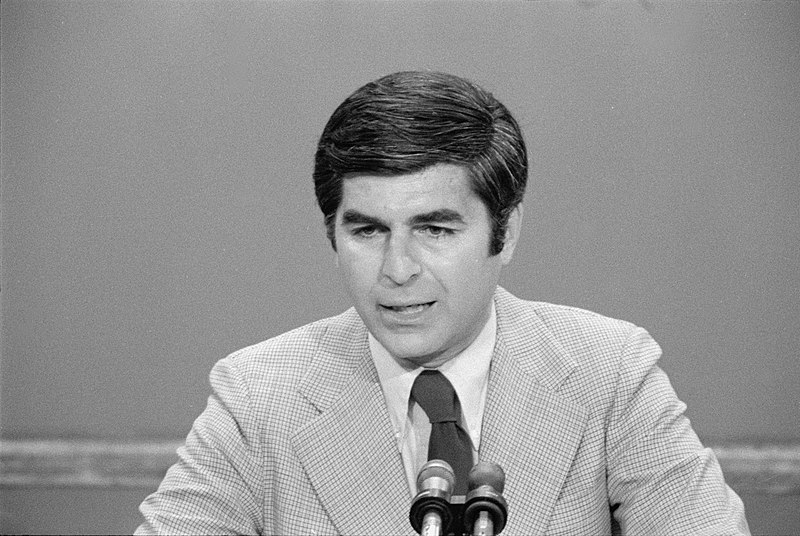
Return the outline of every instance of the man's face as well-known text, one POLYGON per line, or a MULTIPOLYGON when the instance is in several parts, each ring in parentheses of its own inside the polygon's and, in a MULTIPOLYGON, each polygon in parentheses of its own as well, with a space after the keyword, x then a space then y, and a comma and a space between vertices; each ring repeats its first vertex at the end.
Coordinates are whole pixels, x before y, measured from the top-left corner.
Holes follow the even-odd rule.
POLYGON ((491 222, 486 206, 473 191, 467 171, 458 165, 439 164, 415 173, 391 176, 354 174, 344 178, 341 202, 336 215, 335 230, 338 264, 344 283, 357 311, 374 337, 398 360, 429 367, 439 366, 465 349, 476 337, 489 317, 492 297, 498 283, 501 268, 510 261, 519 231, 520 211, 515 210, 509 222, 509 230, 503 252, 489 257, 491 222))

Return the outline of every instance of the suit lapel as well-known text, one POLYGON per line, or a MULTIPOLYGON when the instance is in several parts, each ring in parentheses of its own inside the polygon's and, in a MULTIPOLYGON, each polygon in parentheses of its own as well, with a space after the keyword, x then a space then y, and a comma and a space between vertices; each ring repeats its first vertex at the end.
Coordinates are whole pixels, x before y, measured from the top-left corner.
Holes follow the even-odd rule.
POLYGON ((340 343, 326 345, 332 349, 320 354, 302 382, 300 390, 322 413, 300 429, 293 438, 293 446, 322 504, 338 531, 344 534, 360 534, 365 533, 390 534, 413 533, 406 513, 410 498, 404 470, 378 377, 368 349, 365 327, 359 322, 353 322, 355 328, 330 338, 340 343))
POLYGON ((483 424, 480 454, 482 460, 498 463, 506 472, 506 486, 504 495, 509 504, 508 533, 540 534, 546 530, 553 509, 579 445, 588 416, 588 410, 557 394, 556 389, 576 366, 538 318, 523 318, 508 309, 504 301, 516 299, 501 291, 498 295, 498 337, 491 367, 488 394, 483 424))
MULTIPOLYGON (((342 533, 414 534, 407 517, 410 496, 402 463, 376 371, 368 349, 366 330, 352 309, 319 347, 327 349, 319 353, 301 382, 300 391, 322 413, 297 431, 292 440, 295 451, 333 524, 342 533)), ((498 319, 497 341, 490 371, 488 394, 483 420, 480 459, 501 464, 507 475, 504 495, 509 505, 508 533, 539 534, 544 532, 581 440, 589 411, 558 394, 558 389, 576 365, 541 320, 514 297, 500 289, 496 296, 498 319)))

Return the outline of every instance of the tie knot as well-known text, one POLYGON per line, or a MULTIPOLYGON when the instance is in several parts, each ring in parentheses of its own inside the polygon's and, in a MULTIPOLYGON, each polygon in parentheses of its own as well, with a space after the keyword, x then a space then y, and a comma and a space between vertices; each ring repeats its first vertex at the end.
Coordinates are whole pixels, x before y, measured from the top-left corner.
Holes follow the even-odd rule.
POLYGON ((411 394, 415 401, 420 405, 427 415, 431 423, 446 422, 458 422, 459 416, 456 408, 457 396, 453 386, 441 372, 434 370, 426 370, 418 375, 411 389, 411 394))

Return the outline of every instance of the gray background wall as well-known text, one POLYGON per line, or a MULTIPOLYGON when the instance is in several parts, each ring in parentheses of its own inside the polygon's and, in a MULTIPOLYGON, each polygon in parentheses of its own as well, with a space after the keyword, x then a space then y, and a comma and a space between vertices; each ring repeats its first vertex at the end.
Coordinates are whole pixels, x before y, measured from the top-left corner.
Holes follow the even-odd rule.
MULTIPOLYGON (((502 284, 520 297, 571 304, 633 321, 651 331, 666 352, 662 361, 703 440, 793 442, 800 440, 800 308, 800 5, 796 2, 650 2, 633 2, 79 2, 2 2, 2 333, 1 439, 182 439, 208 396, 207 375, 214 362, 229 352, 347 307, 313 196, 311 173, 314 147, 325 120, 342 99, 368 80, 401 69, 441 69, 470 78, 495 93, 515 114, 525 130, 532 163, 522 242, 502 284)), ((18 531, 34 526, 21 513, 38 499, 16 494, 3 513, 18 531)), ((128 500, 134 509, 145 492, 128 500)))

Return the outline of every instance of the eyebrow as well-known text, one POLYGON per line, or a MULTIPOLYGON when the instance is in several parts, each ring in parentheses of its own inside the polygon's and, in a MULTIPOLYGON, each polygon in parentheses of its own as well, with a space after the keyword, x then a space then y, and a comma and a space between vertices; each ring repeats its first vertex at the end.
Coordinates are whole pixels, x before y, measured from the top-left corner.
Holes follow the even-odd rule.
MULTIPOLYGON (((465 221, 463 217, 459 212, 449 209, 439 209, 429 212, 415 215, 409 219, 409 225, 452 223, 463 224, 465 221)), ((375 225, 388 227, 388 224, 383 220, 377 217, 370 216, 353 209, 348 209, 342 215, 342 225, 375 225)))
POLYGON ((449 209, 439 209, 426 213, 416 215, 411 218, 410 223, 413 225, 437 223, 451 223, 464 224, 464 219, 459 212, 449 209))
POLYGON ((379 225, 384 226, 386 225, 380 218, 369 216, 353 209, 347 209, 342 216, 342 225, 379 225))

